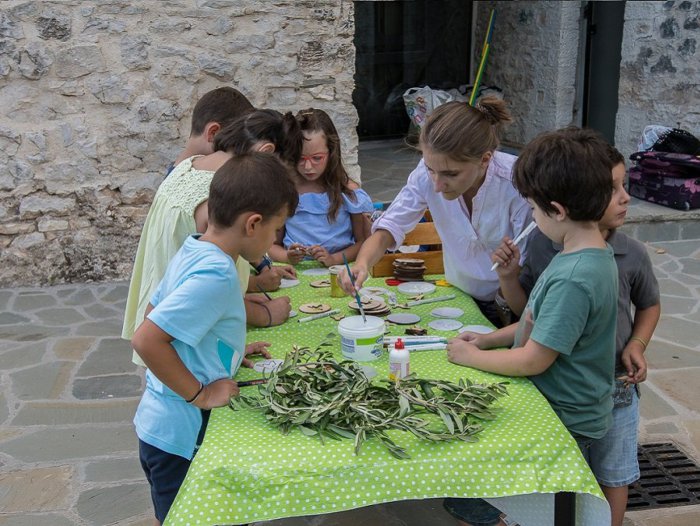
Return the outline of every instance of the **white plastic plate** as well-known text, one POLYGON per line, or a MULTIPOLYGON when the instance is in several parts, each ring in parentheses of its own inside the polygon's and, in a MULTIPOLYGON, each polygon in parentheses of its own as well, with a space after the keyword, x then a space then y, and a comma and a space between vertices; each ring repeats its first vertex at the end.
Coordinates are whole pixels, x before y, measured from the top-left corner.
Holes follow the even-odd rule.
POLYGON ((398 291, 404 294, 410 295, 411 294, 428 294, 433 292, 436 288, 434 284, 426 282, 404 282, 398 285, 398 291))
POLYGON ((467 325, 458 330, 461 333, 467 331, 473 332, 481 334, 487 334, 492 332, 496 329, 491 328, 487 326, 479 325, 467 325))
POLYGON ((300 281, 297 279, 288 279, 282 278, 281 281, 280 288, 288 288, 293 287, 299 285, 300 281))
POLYGON ((450 319, 439 319, 431 321, 428 325, 433 329, 443 331, 452 331, 460 329, 462 327, 462 323, 456 320, 450 319))
POLYGON ((312 276, 322 276, 329 275, 330 273, 328 269, 329 268, 312 268, 304 270, 300 273, 303 275, 312 276))
POLYGON ((464 311, 460 308, 448 307, 440 307, 432 310, 430 315, 440 318, 457 318, 463 315, 464 311))

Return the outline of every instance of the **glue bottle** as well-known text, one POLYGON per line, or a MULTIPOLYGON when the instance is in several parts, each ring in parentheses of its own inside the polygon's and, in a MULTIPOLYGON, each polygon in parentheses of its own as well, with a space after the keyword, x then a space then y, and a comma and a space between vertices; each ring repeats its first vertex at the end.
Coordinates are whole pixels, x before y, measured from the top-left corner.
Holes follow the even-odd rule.
POLYGON ((410 373, 410 357, 409 350, 405 348, 404 341, 399 337, 391 348, 389 355, 389 379, 395 381, 407 377, 410 373))

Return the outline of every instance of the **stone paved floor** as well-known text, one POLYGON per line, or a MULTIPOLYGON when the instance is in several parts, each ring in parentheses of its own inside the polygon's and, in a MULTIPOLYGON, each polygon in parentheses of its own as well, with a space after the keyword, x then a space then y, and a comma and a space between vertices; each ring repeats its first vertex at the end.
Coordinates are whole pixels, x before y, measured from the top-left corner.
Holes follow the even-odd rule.
MULTIPOLYGON (((142 374, 130 363, 130 345, 118 338, 127 287, 125 283, 63 285, 45 288, 0 289, 0 499, 0 526, 131 525, 147 526, 151 515, 148 488, 137 461, 136 442, 131 421, 143 384, 142 374)), ((700 222, 680 220, 693 217, 663 210, 663 215, 641 203, 635 203, 642 221, 625 228, 649 243, 649 252, 661 285, 663 317, 647 353, 651 369, 648 380, 642 387, 641 443, 671 441, 700 463, 700 391, 696 384, 700 375, 700 222), (661 222, 648 224, 645 210, 661 222)), ((435 501, 415 501, 373 507, 329 516, 267 522, 271 526, 323 526, 364 525, 446 526, 454 524, 435 501)), ((700 505, 628 513, 625 524, 639 526, 700 525, 700 505)), ((378 184, 387 194, 374 196, 376 200, 391 199, 416 161, 415 157, 392 171, 392 184, 378 184)), ((371 170, 381 173, 381 166, 365 156, 368 189, 372 185, 371 170)))

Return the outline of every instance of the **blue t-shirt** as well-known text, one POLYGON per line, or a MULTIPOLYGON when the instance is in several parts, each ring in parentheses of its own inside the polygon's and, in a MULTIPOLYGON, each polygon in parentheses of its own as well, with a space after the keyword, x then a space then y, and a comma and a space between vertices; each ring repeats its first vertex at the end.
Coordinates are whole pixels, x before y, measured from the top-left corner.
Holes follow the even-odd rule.
MULTIPOLYGON (((237 357, 242 357, 245 351, 246 321, 244 305, 234 261, 216 245, 198 240, 197 235, 188 238, 169 264, 165 274, 151 300, 154 309, 148 314, 148 319, 174 338, 172 345, 185 365, 200 382, 206 384, 235 374, 238 363, 232 364, 223 362, 218 351, 220 341, 235 351, 237 357)), ((145 442, 166 452, 190 459, 194 452, 197 436, 202 422, 200 409, 186 403, 184 399, 163 384, 149 369, 146 374, 146 389, 139 404, 134 420, 138 437, 145 442)))
POLYGON ((330 201, 327 193, 304 193, 299 196, 299 203, 294 215, 286 221, 285 227, 284 246, 288 248, 292 243, 299 243, 305 246, 319 245, 325 248, 330 253, 336 253, 356 243, 353 236, 351 218, 349 214, 372 213, 374 209, 371 199, 365 191, 359 189, 354 191, 355 201, 351 200, 347 195, 342 194, 342 202, 335 221, 330 223, 327 216, 330 206, 330 201))

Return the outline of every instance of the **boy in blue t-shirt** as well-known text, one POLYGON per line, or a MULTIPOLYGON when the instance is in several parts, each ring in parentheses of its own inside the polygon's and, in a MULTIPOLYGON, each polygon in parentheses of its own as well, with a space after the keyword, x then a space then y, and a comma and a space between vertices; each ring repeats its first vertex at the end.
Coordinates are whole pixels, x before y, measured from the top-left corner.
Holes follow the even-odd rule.
MULTIPOLYGON (((526 146, 514 166, 513 184, 533 207, 533 216, 542 234, 563 247, 536 283, 519 322, 486 335, 466 332, 447 343, 448 359, 452 362, 499 374, 529 377, 549 402, 556 413, 574 437, 586 458, 591 443, 605 435, 611 420, 618 285, 617 271, 611 247, 606 243, 597 225, 612 196, 611 163, 606 154, 606 143, 594 131, 568 128, 541 134, 526 146), (499 347, 512 347, 506 350, 486 350, 499 347)), ((499 510, 480 499, 445 499, 445 508, 464 524, 497 525, 501 523, 499 510)))
POLYGON ((246 318, 235 262, 239 255, 248 260, 260 259, 275 240, 276 233, 295 210, 299 197, 284 165, 272 154, 254 153, 232 158, 216 172, 211 183, 208 204, 208 227, 204 234, 190 236, 171 261, 146 311, 146 318, 133 335, 132 346, 147 365, 146 389, 139 404, 134 420, 139 441, 140 460, 149 483, 157 521, 163 522, 182 482, 201 438, 210 409, 226 405, 238 392, 237 383, 232 379, 245 352, 246 318))

